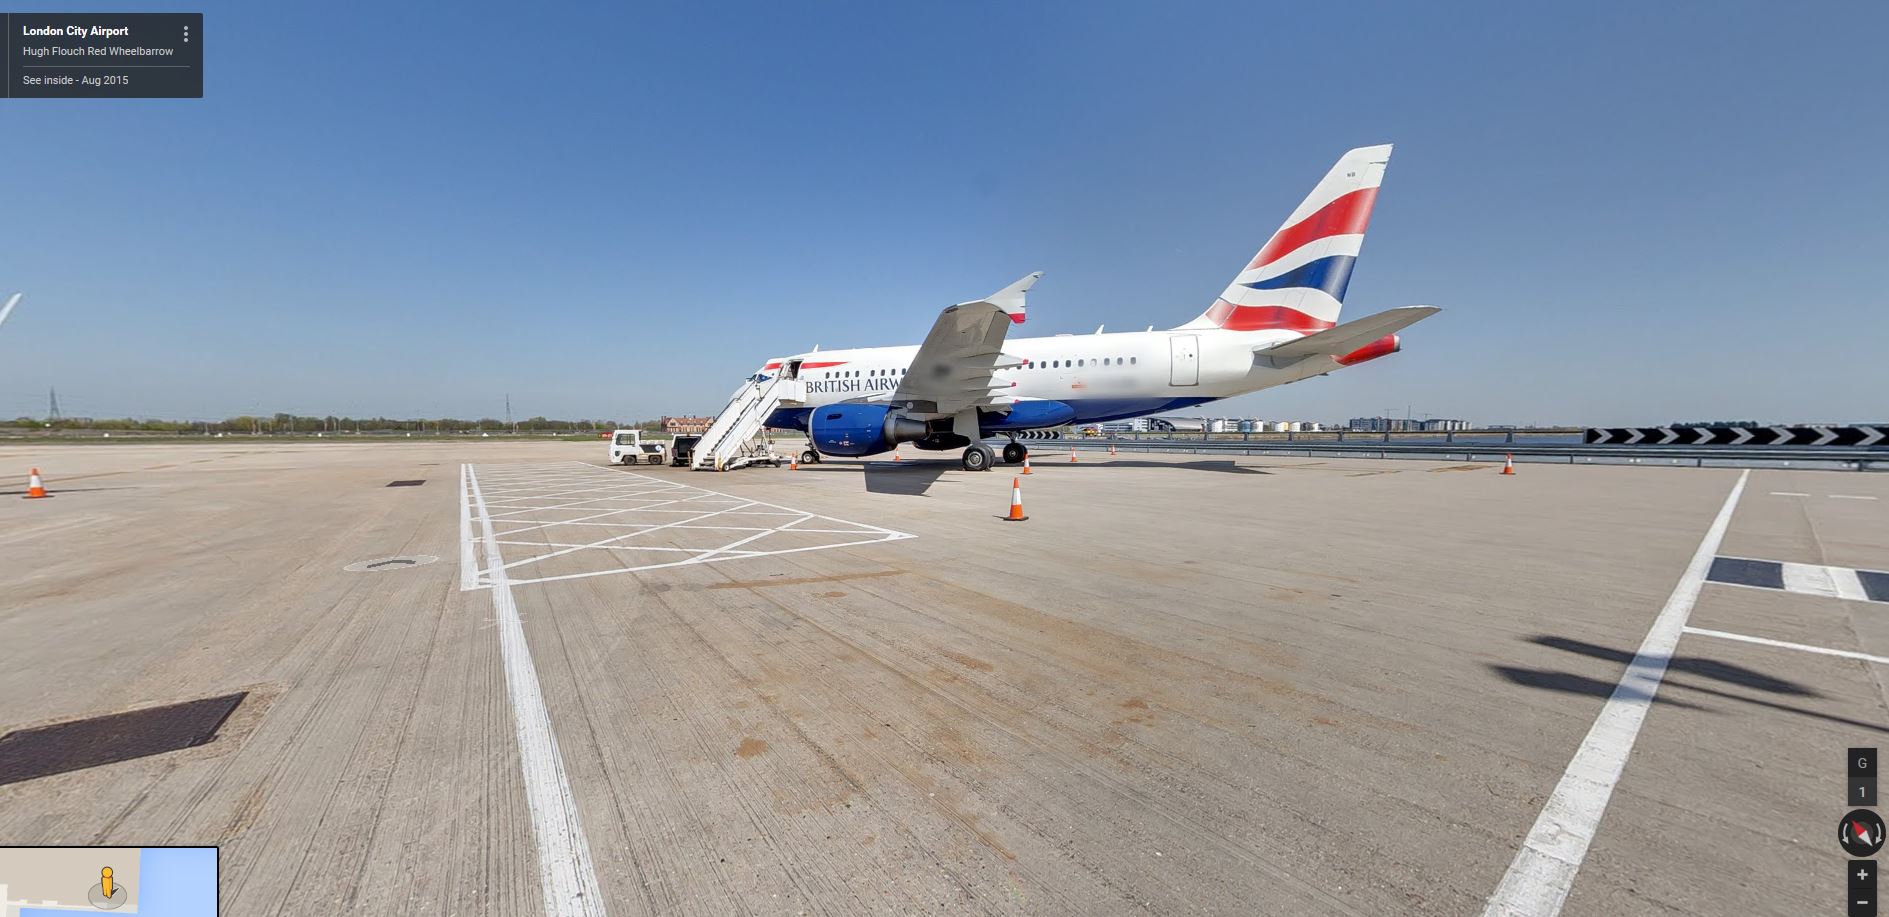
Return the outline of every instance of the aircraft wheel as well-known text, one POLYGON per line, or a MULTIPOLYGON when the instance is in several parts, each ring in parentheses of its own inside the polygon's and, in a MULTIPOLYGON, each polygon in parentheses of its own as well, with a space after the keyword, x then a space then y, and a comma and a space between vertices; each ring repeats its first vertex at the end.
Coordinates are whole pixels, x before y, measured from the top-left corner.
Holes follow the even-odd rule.
POLYGON ((799 461, 802 464, 817 464, 820 460, 819 452, 809 449, 802 452, 799 461))
POLYGON ((981 444, 975 444, 965 450, 962 460, 963 468, 968 471, 988 471, 994 463, 995 455, 989 447, 981 444))
POLYGON ((1018 464, 1024 461, 1028 451, 1021 443, 1011 442, 1003 447, 1002 457, 1005 464, 1018 464))

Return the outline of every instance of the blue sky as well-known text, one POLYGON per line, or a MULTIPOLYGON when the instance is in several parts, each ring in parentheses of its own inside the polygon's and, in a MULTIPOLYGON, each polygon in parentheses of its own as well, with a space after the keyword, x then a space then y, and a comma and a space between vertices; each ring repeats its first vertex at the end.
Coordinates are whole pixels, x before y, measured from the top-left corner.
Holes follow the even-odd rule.
POLYGON ((1690 419, 1889 419, 1889 195, 1879 42, 1889 25, 1884 4, 1654 4, 1552 9, 1532 4, 1368 4, 1333 13, 1316 4, 604 4, 600 5, 204 3, 208 77, 203 101, 0 101, 0 288, 29 294, 0 334, 0 415, 41 414, 51 386, 68 414, 216 417, 245 412, 498 416, 509 392, 517 415, 632 418, 712 409, 761 358, 808 348, 913 343, 943 307, 1042 269, 1027 327, 1037 333, 1174 326, 1197 315, 1344 149, 1387 141, 1398 145, 1347 300, 1347 316, 1418 302, 1448 309, 1407 333, 1404 353, 1324 378, 1233 400, 1224 413, 1329 420, 1391 409, 1489 422, 1637 423, 1690 419))

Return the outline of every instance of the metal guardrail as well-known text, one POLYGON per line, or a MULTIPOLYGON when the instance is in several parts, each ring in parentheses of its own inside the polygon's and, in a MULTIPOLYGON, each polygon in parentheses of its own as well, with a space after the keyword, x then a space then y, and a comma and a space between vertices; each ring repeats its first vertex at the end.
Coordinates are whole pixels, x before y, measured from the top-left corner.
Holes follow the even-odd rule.
POLYGON ((1262 442, 1191 439, 1121 439, 1103 438, 1071 438, 1035 447, 1047 451, 1068 447, 1091 451, 1116 448, 1118 452, 1360 458, 1479 462, 1500 462, 1511 455, 1516 462, 1586 464, 1875 471, 1889 471, 1889 449, 1832 447, 1710 447, 1503 443, 1325 442, 1262 442))

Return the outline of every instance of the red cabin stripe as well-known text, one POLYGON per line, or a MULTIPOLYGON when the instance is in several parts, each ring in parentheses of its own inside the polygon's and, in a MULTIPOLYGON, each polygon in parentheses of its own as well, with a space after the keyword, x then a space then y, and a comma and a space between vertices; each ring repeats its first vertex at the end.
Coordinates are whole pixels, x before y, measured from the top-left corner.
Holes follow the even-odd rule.
POLYGON ((1268 242, 1248 266, 1248 271, 1271 263, 1311 242, 1332 236, 1363 233, 1368 225, 1377 192, 1377 188, 1364 188, 1341 196, 1298 223, 1280 230, 1268 242))

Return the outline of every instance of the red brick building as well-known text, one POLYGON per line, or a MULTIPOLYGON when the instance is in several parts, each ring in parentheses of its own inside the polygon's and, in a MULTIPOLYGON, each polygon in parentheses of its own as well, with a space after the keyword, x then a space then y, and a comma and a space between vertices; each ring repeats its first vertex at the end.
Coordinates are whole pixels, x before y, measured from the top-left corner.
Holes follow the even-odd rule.
POLYGON ((663 432, 675 435, 704 435, 714 419, 707 417, 683 416, 662 416, 661 421, 663 432))

